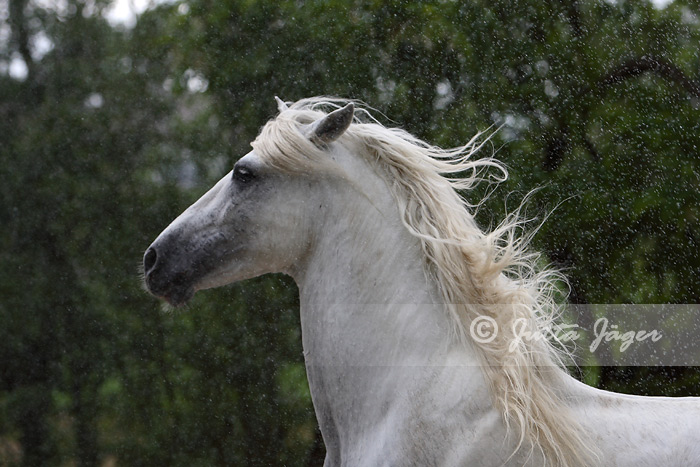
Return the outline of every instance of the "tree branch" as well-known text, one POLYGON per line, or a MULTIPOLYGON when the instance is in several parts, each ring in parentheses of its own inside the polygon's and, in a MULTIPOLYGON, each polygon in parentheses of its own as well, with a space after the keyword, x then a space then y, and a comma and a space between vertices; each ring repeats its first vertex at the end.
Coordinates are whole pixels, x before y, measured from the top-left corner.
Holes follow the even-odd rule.
MULTIPOLYGON (((612 70, 597 80, 593 88, 587 86, 577 93, 573 100, 579 101, 587 95, 603 96, 608 89, 628 79, 636 77, 647 72, 653 73, 681 87, 693 97, 700 99, 700 82, 689 78, 680 68, 661 58, 652 56, 643 56, 631 59, 612 70)), ((552 171, 558 168, 571 145, 568 140, 570 132, 567 124, 563 123, 555 136, 551 137, 543 163, 543 168, 548 171, 552 171)), ((599 160, 600 156, 592 142, 584 136, 583 141, 584 146, 594 159, 599 160)), ((584 114, 588 113, 586 108, 584 114)))
POLYGON ((671 63, 661 58, 652 56, 643 56, 639 58, 632 59, 619 66, 597 81, 596 91, 603 94, 607 89, 627 79, 635 77, 647 72, 652 72, 663 78, 676 84, 683 88, 687 93, 695 97, 700 98, 700 83, 687 77, 680 69, 671 63))

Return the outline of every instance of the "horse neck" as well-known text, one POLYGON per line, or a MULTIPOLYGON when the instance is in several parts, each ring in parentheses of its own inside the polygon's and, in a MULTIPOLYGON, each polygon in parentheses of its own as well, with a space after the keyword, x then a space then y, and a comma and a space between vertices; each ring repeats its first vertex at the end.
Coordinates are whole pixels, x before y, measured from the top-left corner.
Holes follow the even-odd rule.
POLYGON ((487 387, 480 372, 477 359, 462 346, 456 345, 451 337, 452 328, 436 284, 426 274, 420 241, 411 235, 401 223, 397 207, 387 190, 382 196, 358 197, 357 193, 329 190, 322 199, 332 208, 316 219, 311 251, 292 274, 300 289, 302 338, 310 390, 328 453, 338 453, 342 446, 365 445, 362 439, 398 414, 414 416, 418 407, 431 413, 447 411, 435 405, 435 391, 443 391, 442 387, 458 388, 474 396, 474 410, 490 407, 487 387), (453 378, 446 379, 445 372, 450 365, 463 369, 449 374, 458 374, 459 383, 453 378), (407 398, 412 393, 410 406, 402 407, 400 401, 407 398))
POLYGON ((426 274, 420 241, 409 233, 400 220, 398 209, 385 183, 375 181, 372 195, 359 196, 355 184, 340 190, 336 185, 324 195, 325 213, 317 219, 313 245, 308 257, 294 274, 300 289, 302 334, 307 362, 311 358, 325 365, 374 365, 432 364, 451 350, 451 325, 436 284, 426 274))

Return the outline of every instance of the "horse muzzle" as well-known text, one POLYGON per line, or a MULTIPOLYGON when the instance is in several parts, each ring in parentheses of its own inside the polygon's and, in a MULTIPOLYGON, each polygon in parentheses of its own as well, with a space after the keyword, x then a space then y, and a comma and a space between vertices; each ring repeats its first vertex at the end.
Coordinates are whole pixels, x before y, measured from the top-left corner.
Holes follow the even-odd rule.
POLYGON ((143 261, 144 275, 144 282, 148 291, 152 294, 167 301, 170 305, 179 306, 187 302, 194 294, 193 279, 192 281, 191 272, 184 268, 177 267, 177 262, 172 260, 172 255, 167 254, 169 250, 158 243, 158 239, 145 252, 143 261))

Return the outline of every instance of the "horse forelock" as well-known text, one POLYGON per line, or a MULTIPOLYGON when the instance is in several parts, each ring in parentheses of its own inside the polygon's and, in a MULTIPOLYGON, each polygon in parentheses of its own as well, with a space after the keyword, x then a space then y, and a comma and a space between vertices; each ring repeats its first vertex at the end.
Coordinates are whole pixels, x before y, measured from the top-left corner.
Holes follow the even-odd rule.
MULTIPOLYGON (((473 159, 474 154, 488 142, 490 137, 478 134, 462 147, 443 149, 431 145, 400 129, 386 127, 377 122, 367 109, 360 107, 359 116, 340 139, 363 149, 361 156, 377 167, 391 188, 407 230, 420 239, 425 256, 427 272, 437 283, 453 323, 454 338, 477 349, 487 381, 491 387, 494 404, 503 413, 506 427, 517 426, 520 432, 520 441, 516 450, 527 440, 554 465, 587 465, 596 454, 587 444, 583 433, 555 390, 565 352, 544 339, 523 339, 515 333, 516 324, 530 333, 549 330, 559 316, 560 309, 555 300, 567 280, 556 270, 539 267, 540 256, 528 247, 534 232, 524 231, 528 222, 522 219, 519 207, 497 227, 488 233, 480 229, 469 211, 484 202, 469 203, 457 192, 469 190, 481 182, 500 182, 507 178, 507 168, 491 157, 473 159), (478 317, 488 317, 496 323, 499 331, 495 339, 487 343, 479 343, 468 337, 471 325, 478 317)), ((305 132, 308 125, 348 102, 340 99, 310 98, 293 103, 263 128, 253 147, 268 164, 287 171, 314 170, 331 163, 322 150, 310 141, 305 132)))

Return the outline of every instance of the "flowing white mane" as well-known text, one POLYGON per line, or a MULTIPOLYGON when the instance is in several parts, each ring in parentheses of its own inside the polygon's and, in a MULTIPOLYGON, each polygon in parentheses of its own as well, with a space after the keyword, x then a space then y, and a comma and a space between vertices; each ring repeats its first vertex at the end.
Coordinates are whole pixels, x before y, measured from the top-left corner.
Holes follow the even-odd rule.
MULTIPOLYGON (((428 144, 399 129, 387 128, 376 122, 365 109, 339 140, 363 149, 360 154, 387 180, 397 202, 405 227, 421 241, 426 260, 425 269, 438 286, 454 325, 454 338, 474 347, 482 359, 484 372, 496 407, 502 412, 507 426, 518 427, 521 443, 530 443, 534 449, 540 449, 553 465, 584 465, 591 452, 578 425, 573 419, 556 388, 563 373, 561 353, 550 341, 542 339, 520 339, 518 331, 534 332, 549 329, 560 313, 554 297, 561 294, 557 284, 565 284, 565 279, 556 271, 540 267, 540 256, 527 248, 531 235, 524 234, 524 223, 517 210, 490 232, 481 231, 469 210, 475 207, 458 195, 457 191, 470 189, 487 178, 498 181, 507 178, 506 168, 492 158, 472 159, 473 154, 484 144, 476 136, 463 147, 443 149, 428 144), (477 342, 469 337, 470 325, 479 317, 490 317, 499 326, 496 338, 489 342, 477 342), (497 173, 496 177, 484 173, 487 168, 497 173)), ((313 98, 296 102, 267 124, 253 144, 254 149, 267 163, 285 171, 311 170, 333 162, 305 136, 306 126, 347 102, 337 99, 313 98)))

